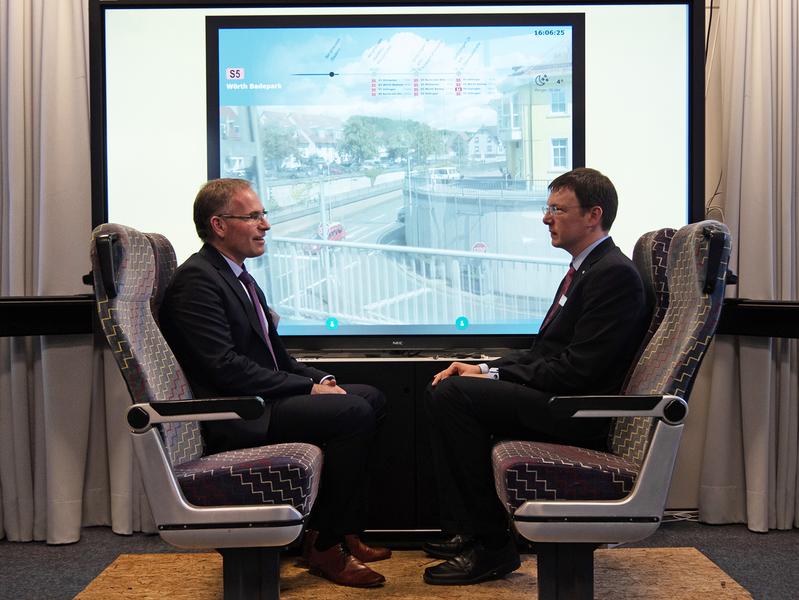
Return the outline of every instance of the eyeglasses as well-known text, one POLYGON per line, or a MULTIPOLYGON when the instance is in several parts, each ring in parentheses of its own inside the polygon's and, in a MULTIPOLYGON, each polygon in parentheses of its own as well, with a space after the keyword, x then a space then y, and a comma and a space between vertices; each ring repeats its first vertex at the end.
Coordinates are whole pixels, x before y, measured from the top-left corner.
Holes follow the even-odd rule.
POLYGON ((541 207, 542 212, 545 216, 550 215, 556 217, 563 214, 567 212, 573 208, 583 208, 579 206, 573 207, 561 207, 557 205, 545 205, 541 207))
POLYGON ((214 216, 222 218, 236 219, 253 223, 259 222, 263 220, 265 221, 267 217, 269 211, 263 210, 261 211, 254 211, 246 215, 219 214, 214 216))

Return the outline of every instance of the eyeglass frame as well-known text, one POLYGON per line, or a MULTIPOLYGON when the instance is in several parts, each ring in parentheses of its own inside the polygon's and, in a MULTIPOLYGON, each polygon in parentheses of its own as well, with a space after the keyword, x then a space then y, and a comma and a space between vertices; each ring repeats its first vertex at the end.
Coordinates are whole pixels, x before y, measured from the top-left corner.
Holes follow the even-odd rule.
POLYGON ((254 211, 246 215, 220 214, 214 216, 221 218, 225 218, 236 219, 244 221, 248 221, 254 223, 267 220, 268 210, 263 210, 261 211, 254 211))

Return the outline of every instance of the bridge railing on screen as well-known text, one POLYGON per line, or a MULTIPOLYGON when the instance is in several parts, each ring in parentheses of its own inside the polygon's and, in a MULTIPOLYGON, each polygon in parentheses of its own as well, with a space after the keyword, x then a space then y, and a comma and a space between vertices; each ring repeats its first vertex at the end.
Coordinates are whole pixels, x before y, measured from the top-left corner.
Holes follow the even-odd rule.
POLYGON ((553 295, 567 267, 566 260, 371 244, 275 237, 270 238, 268 253, 252 262, 250 269, 268 292, 270 304, 282 315, 295 319, 317 320, 333 316, 342 322, 357 324, 430 324, 453 323, 460 315, 468 315, 474 323, 496 323, 542 319, 552 300, 553 295))

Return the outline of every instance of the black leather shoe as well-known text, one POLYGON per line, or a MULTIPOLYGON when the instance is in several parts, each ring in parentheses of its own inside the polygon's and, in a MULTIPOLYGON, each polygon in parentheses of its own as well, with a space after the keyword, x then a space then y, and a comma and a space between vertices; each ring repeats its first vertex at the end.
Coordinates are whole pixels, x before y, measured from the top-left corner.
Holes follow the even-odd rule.
POLYGON ((460 534, 456 534, 450 538, 439 542, 427 542, 422 545, 423 551, 436 558, 445 559, 449 559, 453 558, 465 550, 468 545, 473 541, 473 537, 460 534))
POLYGON ((448 561, 426 569, 423 578, 426 583, 436 585, 468 585, 499 578, 520 568, 520 558, 513 541, 509 540, 503 547, 497 550, 489 550, 477 541, 472 542, 464 551, 448 561))

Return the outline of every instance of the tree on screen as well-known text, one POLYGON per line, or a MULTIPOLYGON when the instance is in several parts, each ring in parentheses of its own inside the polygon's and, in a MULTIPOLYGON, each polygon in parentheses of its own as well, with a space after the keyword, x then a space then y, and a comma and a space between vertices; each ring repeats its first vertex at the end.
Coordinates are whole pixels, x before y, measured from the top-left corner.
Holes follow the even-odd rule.
POLYGON ((299 148, 296 133, 285 127, 273 124, 267 124, 262 127, 261 135, 263 154, 268 167, 277 171, 282 165, 283 161, 293 156, 297 157, 299 148))
POLYGON ((362 163, 366 160, 374 158, 378 155, 379 149, 377 137, 377 128, 371 123, 367 117, 355 116, 349 118, 344 127, 344 136, 343 149, 353 162, 362 163))

